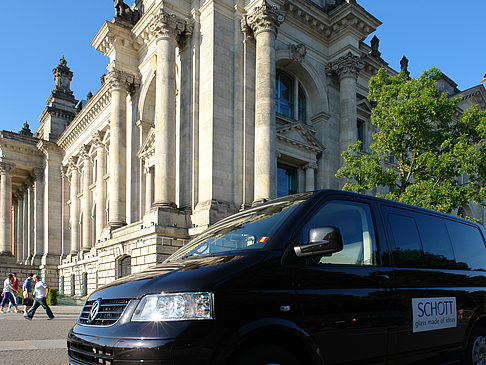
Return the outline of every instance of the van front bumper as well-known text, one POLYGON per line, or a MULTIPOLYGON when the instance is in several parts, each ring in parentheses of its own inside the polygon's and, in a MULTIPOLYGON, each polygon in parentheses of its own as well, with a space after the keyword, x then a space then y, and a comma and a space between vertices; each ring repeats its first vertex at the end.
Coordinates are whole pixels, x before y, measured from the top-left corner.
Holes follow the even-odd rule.
POLYGON ((74 333, 72 329, 68 336, 67 345, 70 364, 75 365, 97 364, 108 365, 147 364, 172 365, 185 365, 208 364, 211 357, 211 350, 204 346, 200 341, 196 340, 154 339, 127 339, 111 338, 92 336, 74 333))

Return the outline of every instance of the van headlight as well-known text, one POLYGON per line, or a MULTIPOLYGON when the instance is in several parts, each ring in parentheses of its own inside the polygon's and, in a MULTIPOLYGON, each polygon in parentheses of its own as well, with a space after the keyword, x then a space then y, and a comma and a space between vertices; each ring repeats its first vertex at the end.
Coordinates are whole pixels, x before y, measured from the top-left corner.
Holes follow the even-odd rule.
POLYGON ((137 306, 132 316, 131 321, 144 322, 171 321, 192 320, 213 319, 213 294, 208 292, 199 292, 197 293, 167 293, 148 295, 143 297, 137 306))

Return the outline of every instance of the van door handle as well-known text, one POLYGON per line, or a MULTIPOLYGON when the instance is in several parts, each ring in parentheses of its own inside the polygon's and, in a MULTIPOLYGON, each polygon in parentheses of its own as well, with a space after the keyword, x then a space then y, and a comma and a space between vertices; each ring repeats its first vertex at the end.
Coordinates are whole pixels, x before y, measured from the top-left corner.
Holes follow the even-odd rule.
POLYGON ((377 280, 382 281, 388 280, 390 279, 389 275, 382 273, 376 273, 372 276, 377 280))

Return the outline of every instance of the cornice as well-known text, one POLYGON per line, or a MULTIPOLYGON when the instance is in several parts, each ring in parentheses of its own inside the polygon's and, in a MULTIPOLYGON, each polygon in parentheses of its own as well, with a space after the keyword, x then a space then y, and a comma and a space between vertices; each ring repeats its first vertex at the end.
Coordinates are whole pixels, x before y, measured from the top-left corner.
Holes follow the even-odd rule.
POLYGON ((309 129, 309 127, 304 125, 302 122, 295 122, 290 124, 277 128, 277 139, 278 139, 292 145, 294 145, 316 154, 323 152, 325 148, 309 129), (295 140, 285 135, 285 133, 292 130, 296 130, 300 133, 307 143, 300 141, 295 140))
POLYGON ((111 101, 111 93, 108 85, 104 84, 90 100, 65 130, 56 143, 65 151, 66 151, 89 126, 101 112, 105 110, 111 101))
POLYGON ((140 44, 135 40, 130 28, 121 25, 116 23, 105 21, 91 43, 92 46, 98 51, 109 57, 115 48, 120 47, 136 52, 139 48, 140 44))
POLYGON ((287 13, 287 18, 293 18, 328 40, 347 30, 352 30, 360 34, 363 39, 377 28, 382 23, 357 4, 352 3, 340 6, 328 14, 321 8, 311 2, 300 0, 288 0, 285 4, 283 8, 287 13))

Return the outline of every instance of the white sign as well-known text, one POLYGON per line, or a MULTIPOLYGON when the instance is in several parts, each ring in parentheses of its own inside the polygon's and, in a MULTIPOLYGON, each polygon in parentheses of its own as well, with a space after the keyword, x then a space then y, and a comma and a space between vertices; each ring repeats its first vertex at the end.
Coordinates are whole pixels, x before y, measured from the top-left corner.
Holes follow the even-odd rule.
POLYGON ((439 298, 412 298, 413 330, 413 332, 419 332, 456 327, 457 325, 456 297, 441 297, 439 298))

